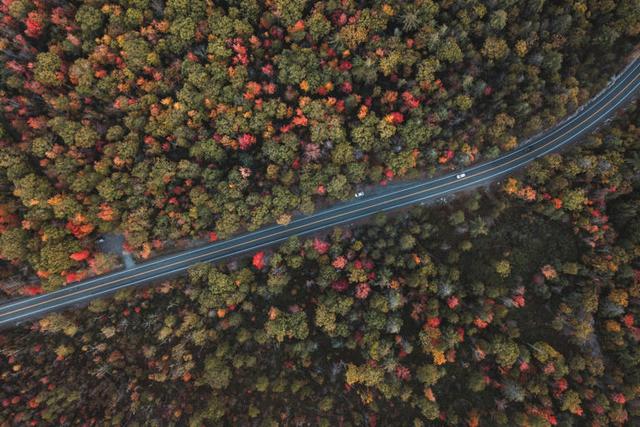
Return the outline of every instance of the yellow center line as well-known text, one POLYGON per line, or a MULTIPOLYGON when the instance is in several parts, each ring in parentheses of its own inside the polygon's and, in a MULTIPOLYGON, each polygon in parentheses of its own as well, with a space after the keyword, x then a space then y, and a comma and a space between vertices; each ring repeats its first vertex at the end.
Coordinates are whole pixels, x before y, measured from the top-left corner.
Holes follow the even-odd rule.
MULTIPOLYGON (((477 173, 468 175, 464 178, 425 189, 406 195, 382 201, 382 202, 352 210, 291 228, 286 228, 268 235, 257 238, 193 257, 186 260, 177 261, 172 263, 141 272, 130 276, 124 277, 90 287, 81 289, 74 292, 56 297, 4 313, 0 316, 6 316, 65 298, 90 291, 126 280, 130 280, 136 277, 171 267, 186 262, 190 263, 198 259, 214 255, 222 251, 226 251, 241 246, 247 245, 260 240, 273 238, 282 233, 287 233, 322 222, 332 220, 347 215, 351 215, 360 211, 370 209, 396 201, 416 196, 423 193, 435 190, 481 175, 485 175, 494 170, 501 168, 528 156, 530 154, 525 151, 522 155, 515 157, 507 162, 477 173)), ((537 150, 546 147, 554 143, 582 125, 608 106, 624 93, 626 89, 638 80, 638 75, 626 84, 623 89, 610 100, 582 121, 548 142, 534 149, 537 150)))

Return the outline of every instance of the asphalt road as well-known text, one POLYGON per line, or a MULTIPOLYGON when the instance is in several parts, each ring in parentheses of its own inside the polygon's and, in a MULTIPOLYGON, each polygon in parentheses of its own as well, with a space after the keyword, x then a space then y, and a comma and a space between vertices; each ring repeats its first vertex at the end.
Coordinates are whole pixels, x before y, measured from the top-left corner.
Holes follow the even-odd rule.
POLYGON ((71 285, 53 292, 33 297, 12 301, 0 306, 0 327, 9 327, 25 321, 41 317, 47 313, 85 304, 90 300, 112 294, 118 290, 143 285, 182 274, 193 264, 201 262, 216 262, 251 253, 286 240, 292 236, 305 236, 323 229, 353 222, 376 213, 388 211, 446 196, 500 179, 523 167, 537 158, 558 150, 589 133, 612 117, 616 111, 631 101, 640 90, 640 59, 635 59, 621 74, 614 78, 608 87, 575 114, 546 132, 532 139, 522 146, 495 159, 441 177, 390 188, 380 191, 373 195, 356 198, 311 215, 297 218, 286 226, 276 225, 208 245, 153 259, 128 269, 113 272, 71 285), (464 171, 465 177, 456 177, 464 171))

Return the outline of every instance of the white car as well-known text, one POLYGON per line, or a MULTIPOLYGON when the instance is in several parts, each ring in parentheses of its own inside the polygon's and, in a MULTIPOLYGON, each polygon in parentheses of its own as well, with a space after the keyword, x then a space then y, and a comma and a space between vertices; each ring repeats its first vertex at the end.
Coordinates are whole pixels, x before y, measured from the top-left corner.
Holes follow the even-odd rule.
POLYGON ((355 197, 357 198, 362 197, 364 196, 364 192, 362 191, 355 193, 355 197))
POLYGON ((461 173, 456 175, 456 179, 460 179, 466 177, 466 173, 461 173))

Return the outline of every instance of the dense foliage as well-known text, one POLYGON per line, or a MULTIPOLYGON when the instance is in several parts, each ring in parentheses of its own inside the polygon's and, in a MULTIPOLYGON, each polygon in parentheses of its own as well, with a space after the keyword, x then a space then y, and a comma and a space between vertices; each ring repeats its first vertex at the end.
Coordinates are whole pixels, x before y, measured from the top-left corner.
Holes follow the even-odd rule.
POLYGON ((183 280, 93 303, 88 310, 52 315, 31 326, 0 335, 0 417, 10 423, 68 425, 75 423, 130 425, 315 425, 585 426, 636 425, 640 419, 640 161, 640 110, 633 111, 568 154, 554 154, 536 162, 522 177, 508 179, 488 194, 474 193, 442 205, 414 208, 393 218, 378 217, 352 230, 337 229, 304 241, 292 238, 279 249, 220 266, 196 265, 183 280))
POLYGON ((637 0, 504 0, 386 1, 226 0, 120 0, 116 1, 4 0, 0 3, 0 107, 0 256, 13 264, 2 275, 36 272, 47 290, 109 268, 114 261, 95 253, 92 241, 109 230, 125 233, 128 248, 143 257, 181 238, 225 237, 243 228, 252 230, 274 221, 286 223, 293 211, 311 212, 319 201, 349 198, 357 187, 412 173, 434 174, 436 167, 455 167, 514 148, 524 136, 542 130, 584 102, 616 71, 640 34, 640 8, 637 0))

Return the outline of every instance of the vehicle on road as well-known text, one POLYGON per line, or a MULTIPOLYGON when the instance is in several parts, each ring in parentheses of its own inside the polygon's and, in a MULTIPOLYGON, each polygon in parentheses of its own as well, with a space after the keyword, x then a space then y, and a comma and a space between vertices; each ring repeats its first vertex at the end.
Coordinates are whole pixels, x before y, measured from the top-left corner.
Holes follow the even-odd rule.
POLYGON ((355 196, 356 198, 363 197, 365 193, 362 191, 355 193, 355 196))
POLYGON ((466 177, 466 173, 461 173, 456 175, 456 179, 460 179, 466 177))

